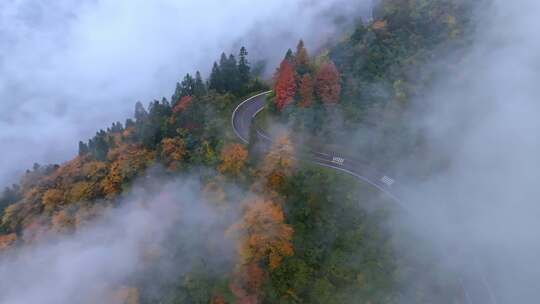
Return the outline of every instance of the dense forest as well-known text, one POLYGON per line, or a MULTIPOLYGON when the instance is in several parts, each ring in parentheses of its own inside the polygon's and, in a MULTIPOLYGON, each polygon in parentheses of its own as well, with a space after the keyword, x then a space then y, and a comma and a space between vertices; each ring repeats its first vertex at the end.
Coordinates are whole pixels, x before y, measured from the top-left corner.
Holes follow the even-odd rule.
MULTIPOLYGON (((17 184, 5 189, 0 198, 0 254, 7 254, 40 241, 52 234, 71 235, 125 202, 124 198, 141 179, 171 180, 179 176, 197 176, 203 186, 200 190, 220 213, 229 214, 239 207, 242 211, 239 217, 224 217, 217 225, 226 239, 235 243, 235 258, 230 261, 212 260, 194 261, 187 272, 161 277, 152 257, 138 276, 111 287, 119 303, 461 303, 457 279, 438 276, 434 260, 396 252, 392 239, 413 242, 410 235, 392 235, 391 212, 398 212, 391 202, 385 201, 370 187, 358 184, 351 177, 296 160, 294 155, 298 147, 298 134, 310 145, 339 145, 348 133, 364 128, 379 130, 382 137, 369 143, 366 157, 389 168, 398 154, 411 155, 423 149, 420 139, 410 134, 403 123, 412 100, 423 93, 438 73, 453 73, 451 64, 434 71, 423 66, 438 55, 466 44, 471 28, 469 17, 473 7, 468 0, 384 0, 376 7, 374 20, 368 23, 360 22, 347 38, 312 55, 301 40, 294 51, 289 49, 271 81, 266 82, 253 73, 246 48, 241 48, 238 54, 222 54, 206 80, 199 72, 187 75, 178 84, 171 98, 136 104, 133 117, 123 123, 116 122, 87 141, 79 143, 79 154, 62 165, 34 165, 17 184), (230 127, 230 115, 236 105, 246 98, 269 88, 273 90, 261 124, 267 127, 273 120, 289 126, 289 131, 278 135, 269 150, 259 151, 240 143, 230 127), (250 195, 239 196, 231 184, 250 195), (392 150, 385 143, 395 141, 392 150)), ((171 255, 180 257, 185 243, 206 255, 212 255, 212 245, 204 243, 205 235, 203 231, 197 241, 183 233, 171 234, 166 243, 171 255)), ((153 183, 149 188, 160 189, 160 183, 153 183)))

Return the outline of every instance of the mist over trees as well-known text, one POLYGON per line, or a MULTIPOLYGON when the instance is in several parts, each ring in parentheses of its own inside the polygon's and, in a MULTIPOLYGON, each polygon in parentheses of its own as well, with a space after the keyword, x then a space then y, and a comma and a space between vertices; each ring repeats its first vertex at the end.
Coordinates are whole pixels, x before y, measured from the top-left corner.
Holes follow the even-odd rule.
MULTIPOLYGON (((166 303, 322 303, 462 303, 464 299, 459 274, 442 269, 440 258, 429 253, 425 241, 402 227, 394 215, 402 210, 350 176, 315 166, 298 157, 306 147, 347 150, 370 159, 370 165, 394 169, 400 161, 425 157, 426 162, 406 172, 419 179, 445 165, 428 147, 424 138, 407 123, 419 97, 427 93, 438 75, 455 73, 453 66, 446 62, 435 70, 426 66, 432 58, 445 53, 458 54, 469 41, 474 28, 472 3, 460 0, 411 1, 383 0, 375 9, 374 21, 359 22, 345 38, 322 49, 308 49, 303 40, 286 52, 269 81, 261 80, 244 46, 234 54, 221 53, 207 77, 197 71, 178 80, 171 97, 135 103, 133 116, 122 123, 117 121, 88 140, 78 142, 78 156, 60 165, 34 165, 18 183, 5 189, 0 196, 0 273, 26 279, 35 287, 39 284, 24 273, 36 265, 24 261, 33 246, 42 252, 62 257, 62 251, 46 250, 51 239, 60 244, 81 240, 105 249, 100 256, 112 257, 98 266, 117 265, 127 255, 131 263, 119 270, 122 275, 110 281, 102 280, 108 271, 100 270, 93 279, 84 277, 85 286, 76 285, 89 303, 98 302, 125 304, 166 303), (274 137, 266 149, 256 149, 253 141, 246 145, 239 142, 230 126, 231 112, 242 100, 272 88, 267 101, 267 109, 254 119, 256 126, 274 137), (114 229, 107 247, 100 242, 108 229, 114 229), (128 250, 112 246, 126 240, 128 250), (354 135, 364 139, 358 148, 354 135), (16 263, 8 264, 13 256, 16 263)), ((27 298, 16 285, 0 285, 0 302, 27 298)), ((44 304, 74 302, 74 291, 53 294, 44 304)), ((70 264, 52 258, 55 270, 69 268, 70 264)), ((54 290, 56 280, 48 280, 47 286, 54 290)), ((64 283, 65 277, 55 274, 54 278, 64 283)))

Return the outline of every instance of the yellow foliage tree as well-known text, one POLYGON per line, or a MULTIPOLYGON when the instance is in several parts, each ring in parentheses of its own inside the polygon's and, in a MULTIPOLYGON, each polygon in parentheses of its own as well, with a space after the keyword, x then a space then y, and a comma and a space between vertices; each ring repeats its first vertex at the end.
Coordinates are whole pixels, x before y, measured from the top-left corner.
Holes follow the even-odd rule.
POLYGON ((270 269, 274 269, 278 267, 284 257, 293 255, 293 247, 291 241, 293 234, 293 229, 288 225, 284 223, 284 214, 281 206, 270 201, 260 198, 252 198, 246 202, 246 210, 244 214, 242 222, 234 228, 239 230, 244 237, 238 248, 239 254, 245 264, 255 261, 261 261, 267 258, 270 269))
POLYGON ((64 192, 58 189, 48 189, 44 194, 42 198, 42 203, 44 207, 45 211, 45 212, 50 213, 52 212, 60 206, 64 204, 65 200, 64 199, 64 192))
POLYGON ((92 187, 93 186, 91 183, 84 181, 80 181, 82 182, 77 182, 73 184, 72 185, 69 189, 67 193, 66 198, 67 203, 75 203, 91 199, 93 190, 92 187))
POLYGON ((178 169, 180 162, 183 161, 187 153, 186 151, 185 142, 181 138, 175 137, 177 138, 167 138, 162 140, 161 145, 161 153, 160 155, 162 160, 170 170, 174 170, 178 169))
POLYGON ((75 228, 75 219, 73 215, 69 212, 65 210, 62 210, 57 213, 52 217, 51 222, 51 230, 55 232, 69 232, 74 230, 75 228))
POLYGON ((121 164, 118 162, 114 162, 111 167, 108 175, 102 180, 101 185, 106 196, 106 197, 111 198, 115 196, 116 194, 120 192, 122 184, 124 179, 121 168, 121 164))
POLYGON ((248 152, 244 146, 240 144, 227 144, 223 149, 220 156, 221 164, 219 167, 220 173, 227 173, 233 175, 239 175, 241 171, 245 166, 248 156, 248 152))
POLYGON ((282 134, 274 141, 271 148, 264 160, 261 172, 266 181, 266 187, 271 190, 276 190, 283 185, 285 178, 291 175, 295 164, 294 157, 294 148, 287 134, 282 134))
POLYGON ((270 270, 273 270, 280 265, 284 257, 291 256, 295 253, 292 244, 293 231, 292 227, 284 223, 284 214, 280 205, 276 204, 269 200, 257 197, 249 198, 245 203, 246 207, 242 220, 231 227, 230 231, 239 233, 240 237, 237 249, 240 260, 230 287, 231 291, 236 295, 238 303, 257 303, 259 289, 262 285, 263 281, 266 276, 264 271, 259 265, 266 262, 270 270))
POLYGON ((0 235, 0 252, 9 248, 13 246, 17 241, 17 235, 14 233, 6 235, 0 235))

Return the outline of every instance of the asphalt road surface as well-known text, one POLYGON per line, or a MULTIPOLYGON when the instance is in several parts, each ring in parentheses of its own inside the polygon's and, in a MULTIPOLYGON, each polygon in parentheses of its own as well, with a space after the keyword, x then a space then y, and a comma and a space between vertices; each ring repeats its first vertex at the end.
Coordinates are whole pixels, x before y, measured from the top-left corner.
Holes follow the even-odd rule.
MULTIPOLYGON (((351 175, 363 182, 365 182, 377 188, 398 204, 402 208, 407 209, 407 206, 398 198, 397 183, 393 178, 380 173, 365 162, 346 157, 341 154, 327 151, 313 151, 308 148, 301 154, 301 158, 321 166, 334 169, 351 175)), ((481 270, 473 265, 464 268, 468 269, 461 274, 461 284, 465 301, 469 304, 498 304, 494 291, 490 286, 486 277, 481 270)), ((247 144, 249 142, 251 125, 257 114, 265 108, 266 104, 266 97, 272 91, 267 91, 249 98, 238 105, 235 109, 232 115, 232 128, 240 140, 247 144)), ((255 129, 257 140, 264 143, 271 144, 272 138, 263 130, 255 129)))

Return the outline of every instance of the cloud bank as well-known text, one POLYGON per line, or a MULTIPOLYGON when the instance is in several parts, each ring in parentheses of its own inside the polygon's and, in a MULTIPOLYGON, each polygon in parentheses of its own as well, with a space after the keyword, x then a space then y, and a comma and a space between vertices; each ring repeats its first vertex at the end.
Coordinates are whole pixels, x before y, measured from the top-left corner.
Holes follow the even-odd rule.
POLYGON ((104 128, 114 121, 122 120, 131 115, 133 104, 139 100, 146 102, 172 94, 175 83, 187 73, 198 69, 207 75, 213 60, 217 59, 222 51, 235 52, 243 44, 249 49, 252 61, 267 60, 272 67, 285 50, 303 37, 311 48, 319 47, 335 34, 336 30, 366 12, 370 1, 336 0, 305 0, 291 1, 281 0, 262 2, 243 0, 211 0, 191 1, 169 0, 148 1, 140 0, 94 0, 72 1, 19 0, 0 2, 0 104, 0 145, 3 149, 0 161, 0 185, 16 181, 17 174, 34 163, 63 162, 75 153, 78 140, 90 138, 97 128, 104 128))
POLYGON ((412 116, 412 121, 418 121, 431 152, 445 160, 446 166, 428 179, 421 182, 405 181, 410 192, 406 199, 415 217, 413 228, 433 244, 432 251, 444 260, 452 262, 459 272, 465 273, 475 266, 482 275, 480 285, 486 287, 496 303, 534 303, 539 292, 535 286, 540 280, 540 266, 537 261, 540 251, 539 224, 540 170, 540 110, 538 82, 540 78, 540 43, 538 37, 540 2, 532 0, 515 2, 496 0, 482 8, 477 17, 478 27, 470 50, 457 64, 458 75, 443 78, 420 104, 422 115, 412 116))
POLYGON ((104 216, 71 235, 55 236, 15 250, 11 254, 0 257, 0 302, 14 304, 39 303, 43 304, 94 303, 115 303, 115 294, 120 288, 138 280, 146 280, 149 286, 169 282, 189 272, 200 260, 215 273, 228 272, 234 261, 234 242, 224 236, 224 230, 236 216, 232 213, 225 213, 207 201, 201 194, 201 185, 193 179, 179 179, 167 183, 158 190, 144 190, 146 186, 139 185, 120 203, 122 207, 107 210, 104 216), (147 278, 142 273, 151 273, 150 267, 158 267, 159 276, 147 278))

